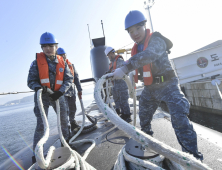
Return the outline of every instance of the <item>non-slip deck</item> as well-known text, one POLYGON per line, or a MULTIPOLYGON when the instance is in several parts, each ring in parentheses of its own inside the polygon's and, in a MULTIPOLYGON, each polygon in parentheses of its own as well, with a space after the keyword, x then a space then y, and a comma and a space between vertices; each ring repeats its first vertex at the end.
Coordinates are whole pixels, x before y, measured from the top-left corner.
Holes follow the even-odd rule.
MULTIPOLYGON (((104 119, 103 115, 98 109, 94 102, 92 105, 86 108, 88 114, 98 118, 97 129, 89 133, 85 134, 81 134, 76 140, 87 139, 94 139, 96 142, 96 146, 90 153, 86 160, 90 164, 94 167, 99 170, 107 170, 112 169, 117 158, 118 153, 125 143, 129 140, 129 136, 119 129, 105 118, 104 119)), ((204 155, 204 160, 203 162, 213 169, 217 170, 222 169, 222 148, 216 143, 217 139, 211 140, 207 136, 203 136, 208 129, 202 128, 199 124, 196 130, 198 135, 198 145, 199 149, 204 155)), ((160 110, 157 110, 153 118, 152 124, 152 128, 154 132, 154 138, 155 138, 163 142, 176 149, 181 150, 181 148, 177 140, 173 129, 170 121, 170 117, 167 113, 160 110)), ((20 164, 24 169, 28 169, 31 165, 31 159, 32 153, 28 147, 13 156, 20 164)), ((57 133, 56 129, 52 129, 50 137, 44 147, 46 154, 49 148, 52 144, 56 147, 60 147, 61 145, 59 137, 57 133)), ((15 170, 20 169, 10 160, 8 160, 0 166, 0 170, 15 170)), ((81 154, 91 145, 89 144, 84 144, 75 146, 77 151, 81 154)), ((216 138, 222 137, 222 134, 217 131, 215 136, 214 133, 211 129, 210 134, 216 138)), ((77 117, 78 122, 81 123, 81 112, 77 117)), ((140 128, 138 114, 137 116, 137 127, 140 128)), ((194 123, 194 128, 196 126, 194 123)))

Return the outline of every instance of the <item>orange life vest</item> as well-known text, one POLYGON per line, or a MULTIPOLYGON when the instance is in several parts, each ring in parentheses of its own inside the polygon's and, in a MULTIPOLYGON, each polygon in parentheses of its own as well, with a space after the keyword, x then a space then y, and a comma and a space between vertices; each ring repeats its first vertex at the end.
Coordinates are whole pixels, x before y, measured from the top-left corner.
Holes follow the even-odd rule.
MULTIPOLYGON (((143 73, 144 85, 151 85, 153 83, 153 79, 151 67, 152 67, 152 63, 148 64, 144 66, 143 67, 143 73)), ((143 51, 147 48, 150 38, 152 34, 149 29, 147 29, 145 41, 144 42, 144 46, 143 51)), ((137 44, 135 43, 133 47, 131 52, 131 56, 133 56, 138 53, 137 50, 137 44)), ((136 75, 134 75, 135 84, 136 83, 138 83, 138 69, 136 69, 136 75)))
POLYGON ((124 58, 120 55, 117 55, 115 58, 113 66, 113 69, 112 66, 112 61, 109 65, 109 70, 111 71, 115 70, 116 69, 117 61, 119 57, 123 59, 124 58), (110 70, 110 69, 111 69, 112 70, 110 70))
MULTIPOLYGON (((74 69, 71 62, 70 63, 68 59, 66 59, 66 63, 67 63, 70 70, 74 78, 74 76, 74 69)), ((73 83, 74 81, 74 80, 73 78, 73 83)))
MULTIPOLYGON (((49 76, 49 67, 46 58, 45 54, 42 51, 41 53, 37 53, 36 56, 37 63, 39 72, 40 83, 45 86, 46 86, 51 89, 50 85, 49 76)), ((57 58, 59 63, 56 66, 56 75, 54 91, 58 91, 63 83, 64 75, 65 63, 62 57, 57 55, 56 56, 57 58)))

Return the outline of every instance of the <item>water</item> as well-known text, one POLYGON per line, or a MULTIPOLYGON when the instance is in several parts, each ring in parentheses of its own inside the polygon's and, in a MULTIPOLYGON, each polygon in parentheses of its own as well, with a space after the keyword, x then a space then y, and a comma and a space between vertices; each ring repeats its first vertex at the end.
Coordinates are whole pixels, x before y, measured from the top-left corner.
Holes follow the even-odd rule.
MULTIPOLYGON (((5 152, 4 152, 2 147, 6 148, 9 152, 12 155, 31 144, 32 144, 33 140, 34 133, 36 125, 36 118, 33 111, 34 105, 34 98, 32 102, 9 106, 0 106, 0 143, 1 147, 0 152, 0 164, 2 164, 8 157, 5 152)), ((49 108, 48 119, 50 129, 53 129, 57 127, 56 115, 52 107, 49 108)), ((86 107, 90 104, 93 99, 93 92, 89 92, 91 93, 83 94, 83 99, 84 107, 86 107)), ((79 100, 77 98, 76 106, 77 104, 77 110, 76 114, 80 112, 81 108, 79 100)))
MULTIPOLYGON (((207 108, 206 111, 201 110, 199 111, 195 109, 190 109, 190 111, 189 116, 188 116, 190 120, 201 125, 217 131, 220 132, 222 132, 222 115, 216 114, 211 112, 207 112, 207 108)), ((162 110, 163 110, 169 113, 169 111, 167 105, 163 102, 161 102, 160 106, 162 110)))
POLYGON ((222 115, 200 111, 194 110, 191 109, 190 112, 189 116, 190 120, 194 122, 209 128, 217 131, 222 133, 222 115))

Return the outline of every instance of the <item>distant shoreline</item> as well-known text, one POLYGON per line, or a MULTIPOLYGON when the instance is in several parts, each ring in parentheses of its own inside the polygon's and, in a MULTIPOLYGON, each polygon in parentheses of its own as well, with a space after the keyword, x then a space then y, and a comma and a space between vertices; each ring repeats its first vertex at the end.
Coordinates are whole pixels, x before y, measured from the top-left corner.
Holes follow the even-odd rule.
POLYGON ((19 104, 23 103, 27 103, 28 102, 33 101, 34 95, 29 95, 31 96, 24 97, 21 99, 20 99, 9 101, 4 104, 0 105, 1 106, 10 106, 19 104))

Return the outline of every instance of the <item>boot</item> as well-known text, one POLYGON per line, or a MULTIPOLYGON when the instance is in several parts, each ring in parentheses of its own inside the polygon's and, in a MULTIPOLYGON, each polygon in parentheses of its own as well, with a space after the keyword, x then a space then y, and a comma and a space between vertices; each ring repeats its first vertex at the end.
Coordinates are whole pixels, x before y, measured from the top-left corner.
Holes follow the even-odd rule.
POLYGON ((32 164, 36 163, 36 159, 35 156, 32 156, 32 164))
POLYGON ((74 122, 71 123, 71 136, 72 136, 77 133, 80 129, 81 128, 74 119, 74 122))
POLYGON ((130 116, 130 115, 121 114, 123 115, 119 116, 124 120, 129 123, 133 121, 132 120, 130 116))
POLYGON ((119 108, 116 108, 116 113, 120 116, 121 113, 119 108))
POLYGON ((78 129, 80 129, 80 127, 74 119, 74 122, 71 123, 71 131, 72 131, 77 128, 78 129))

